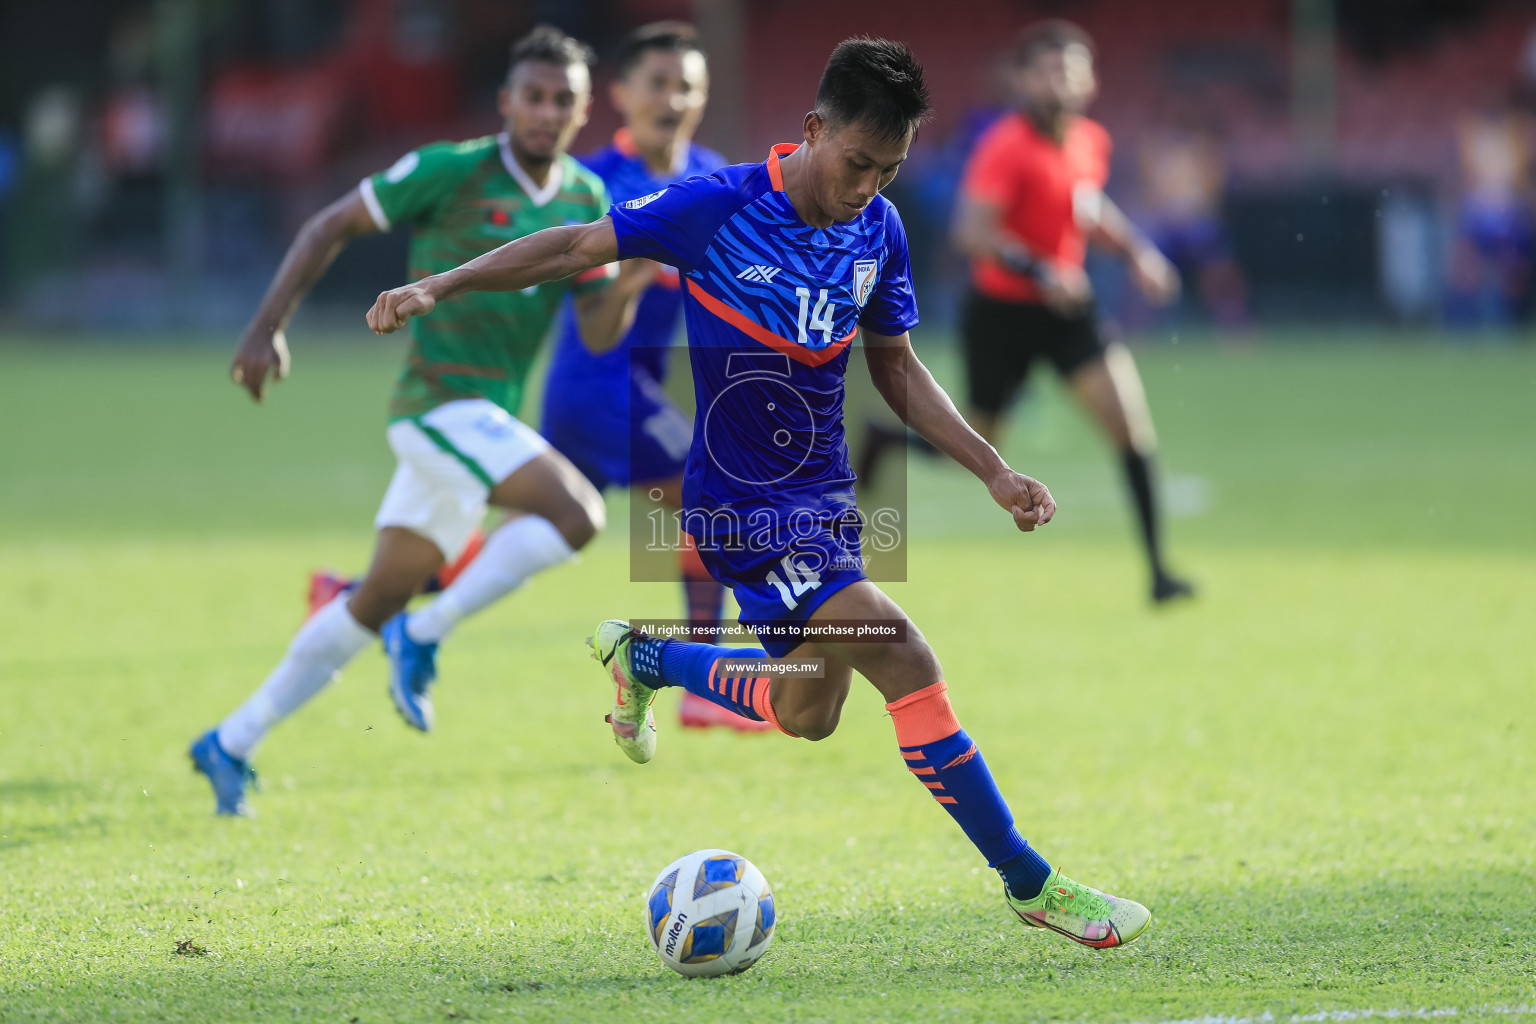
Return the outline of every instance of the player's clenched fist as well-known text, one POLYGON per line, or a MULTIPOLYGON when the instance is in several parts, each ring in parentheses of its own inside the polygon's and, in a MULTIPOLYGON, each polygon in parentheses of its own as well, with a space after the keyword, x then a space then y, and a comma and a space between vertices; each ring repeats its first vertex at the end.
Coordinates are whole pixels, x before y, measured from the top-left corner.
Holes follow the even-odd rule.
POLYGON ((1131 262, 1132 275, 1137 287, 1148 301, 1156 305, 1167 305, 1178 297, 1180 290, 1180 280, 1176 267, 1152 245, 1144 245, 1133 256, 1131 262))
POLYGON ((431 312, 435 305, 436 299, 420 282, 386 291, 380 295, 366 317, 369 328, 378 334, 390 333, 402 327, 413 316, 421 316, 431 312))
POLYGON ((1056 512, 1056 504, 1044 484, 1030 477, 1008 470, 989 484, 989 491, 996 502, 1005 509, 1010 511, 1019 530, 1029 532, 1051 520, 1056 512))
POLYGON ((289 373, 290 357, 284 332, 280 329, 264 330, 251 328, 243 338, 230 367, 231 378, 248 391, 257 402, 263 401, 268 375, 275 381, 283 380, 289 373))

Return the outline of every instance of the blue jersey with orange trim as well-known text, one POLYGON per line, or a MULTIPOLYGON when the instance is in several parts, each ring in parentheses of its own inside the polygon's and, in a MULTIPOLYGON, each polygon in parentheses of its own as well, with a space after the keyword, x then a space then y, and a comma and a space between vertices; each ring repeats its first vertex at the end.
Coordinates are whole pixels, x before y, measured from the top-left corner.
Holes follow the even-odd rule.
POLYGON ((697 402, 694 435, 684 479, 684 505, 690 510, 732 510, 740 527, 751 530, 753 509, 791 509, 820 517, 851 507, 853 481, 842 420, 844 377, 852 339, 860 326, 882 335, 900 336, 918 323, 905 231, 893 205, 879 195, 852 221, 818 229, 802 222, 784 192, 778 159, 797 147, 781 144, 763 164, 734 165, 611 207, 621 258, 647 257, 678 268, 685 283, 684 307, 697 402))
MULTIPOLYGON (((618 346, 598 356, 589 353, 580 338, 572 305, 568 300, 561 314, 559 338, 552 357, 547 388, 576 388, 587 394, 605 385, 614 390, 627 383, 631 366, 645 369, 658 381, 664 376, 666 351, 676 333, 682 301, 678 271, 667 266, 640 299, 631 328, 618 346)), ((578 160, 603 180, 613 201, 622 202, 652 193, 686 177, 711 173, 727 164, 723 155, 691 142, 675 172, 659 176, 654 174, 634 146, 627 129, 619 129, 610 145, 578 160)))

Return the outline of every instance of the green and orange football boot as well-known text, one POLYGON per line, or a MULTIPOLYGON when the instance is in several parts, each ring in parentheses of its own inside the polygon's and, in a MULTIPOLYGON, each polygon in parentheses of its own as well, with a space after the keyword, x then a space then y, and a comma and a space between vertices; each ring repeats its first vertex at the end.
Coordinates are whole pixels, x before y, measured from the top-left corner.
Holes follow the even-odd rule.
POLYGON ((643 764, 651 760, 655 753, 657 734, 652 705, 657 690, 638 681, 631 670, 631 651, 636 641, 648 639, 623 620, 603 620, 587 640, 593 658, 601 664, 615 686, 615 697, 612 711, 605 719, 611 726, 616 743, 632 761, 643 764))
POLYGON ((1029 900, 1018 900, 1005 891, 1009 905, 1026 925, 1048 929, 1085 946, 1102 949, 1128 944, 1143 934, 1149 926, 1152 914, 1143 906, 1128 899, 1112 896, 1073 881, 1054 869, 1039 895, 1029 900))

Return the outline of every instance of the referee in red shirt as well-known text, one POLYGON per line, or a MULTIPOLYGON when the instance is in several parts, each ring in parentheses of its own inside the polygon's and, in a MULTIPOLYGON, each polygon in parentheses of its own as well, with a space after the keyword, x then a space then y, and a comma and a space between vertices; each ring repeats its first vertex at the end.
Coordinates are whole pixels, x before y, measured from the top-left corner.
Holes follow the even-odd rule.
POLYGON ((1120 450, 1150 564, 1153 600, 1160 602, 1192 594, 1191 586, 1168 571, 1162 557, 1152 465, 1155 437, 1144 390, 1130 352, 1123 344, 1106 344, 1098 330, 1089 280, 1082 265, 1089 240, 1124 256, 1138 289, 1155 305, 1173 301, 1180 288, 1176 270, 1103 193, 1112 145, 1104 127, 1082 115, 1096 92, 1092 43, 1084 30, 1057 19, 1030 26, 1020 35, 1011 66, 1011 83, 1020 106, 983 134, 966 167, 954 231, 955 244, 972 260, 972 287, 961 318, 972 427, 995 444, 1004 412, 1017 395, 1037 358, 1048 359, 1120 450))

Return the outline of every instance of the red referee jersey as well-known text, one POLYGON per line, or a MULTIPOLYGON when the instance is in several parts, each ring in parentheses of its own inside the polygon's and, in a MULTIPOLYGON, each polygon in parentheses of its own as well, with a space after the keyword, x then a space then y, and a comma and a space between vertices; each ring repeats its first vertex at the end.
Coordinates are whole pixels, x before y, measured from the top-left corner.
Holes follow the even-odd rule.
MULTIPOLYGON (((1000 206, 1004 228, 1037 255, 1080 266, 1085 256, 1086 236, 1074 213, 1075 203, 1096 197, 1108 178, 1111 139, 1102 125, 1083 116, 1071 119, 1062 144, 1040 133, 1023 114, 1009 113, 984 133, 968 161, 961 192, 970 199, 1000 206)), ((1007 271, 993 259, 972 260, 972 280, 978 292, 1003 301, 1038 301, 1038 290, 1030 279, 1007 271)))

